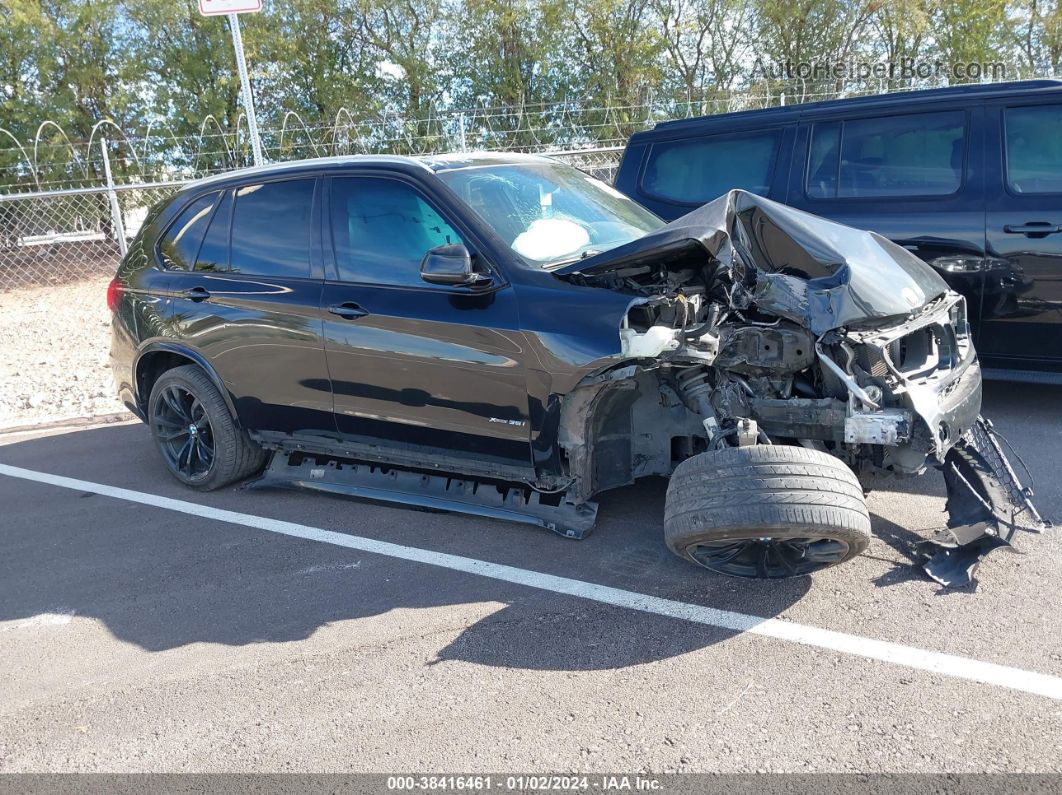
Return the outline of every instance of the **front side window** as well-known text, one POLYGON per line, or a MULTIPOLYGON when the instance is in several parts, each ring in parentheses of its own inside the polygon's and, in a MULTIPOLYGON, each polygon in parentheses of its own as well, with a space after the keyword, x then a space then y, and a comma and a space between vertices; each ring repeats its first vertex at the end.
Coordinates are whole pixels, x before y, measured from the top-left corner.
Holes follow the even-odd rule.
POLYGON ((412 186, 395 179, 368 177, 333 178, 330 198, 332 236, 340 280, 359 283, 428 287, 420 277, 420 265, 425 253, 438 246, 463 243, 461 237, 412 186))
POLYGON ((738 135, 717 135, 692 140, 654 143, 642 181, 642 188, 648 195, 683 204, 704 204, 734 189, 742 189, 765 196, 768 192, 780 136, 779 129, 738 135))
POLYGON ((615 247, 641 237, 663 225, 660 219, 608 185, 566 164, 544 161, 473 166, 441 171, 438 175, 472 211, 518 254, 531 264, 548 267, 615 247))
POLYGON ((851 198, 940 196, 954 194, 961 186, 965 149, 965 111, 950 111, 816 124, 812 132, 806 186, 807 196, 814 198, 851 198))
POLYGON ((213 192, 197 198, 184 210, 179 215, 159 241, 159 249, 165 268, 187 270, 192 267, 203 239, 218 192, 213 192))
POLYGON ((309 259, 311 232, 311 214, 315 180, 311 178, 262 183, 240 187, 235 192, 231 237, 230 267, 232 271, 252 275, 291 277, 307 277, 309 273, 309 259))
POLYGON ((1008 185, 1013 192, 1023 194, 1062 193, 1062 105, 1042 105, 1018 108, 1009 108, 1005 112, 1006 146, 1006 164, 1008 185))

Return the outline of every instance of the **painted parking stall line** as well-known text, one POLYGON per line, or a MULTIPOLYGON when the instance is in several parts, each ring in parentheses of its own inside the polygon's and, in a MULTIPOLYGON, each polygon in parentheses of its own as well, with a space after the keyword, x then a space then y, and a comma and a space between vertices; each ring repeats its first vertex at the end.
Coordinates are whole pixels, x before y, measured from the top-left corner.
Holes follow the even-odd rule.
POLYGON ((1 464, 0 475, 85 492, 300 539, 318 542, 489 578, 541 590, 684 621, 834 651, 924 671, 1062 700, 1062 678, 1040 673, 907 646, 776 619, 770 619, 688 603, 496 563, 387 542, 271 518, 221 509, 182 500, 1 464))

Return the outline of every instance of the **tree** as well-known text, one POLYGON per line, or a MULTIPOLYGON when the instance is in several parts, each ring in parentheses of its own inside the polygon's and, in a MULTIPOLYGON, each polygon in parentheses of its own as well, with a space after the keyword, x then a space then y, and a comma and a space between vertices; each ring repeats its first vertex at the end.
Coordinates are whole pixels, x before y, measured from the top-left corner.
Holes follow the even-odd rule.
MULTIPOLYGON (((236 72, 230 31, 225 17, 202 17, 192 3, 174 3, 170 0, 137 0, 130 4, 129 18, 136 27, 139 45, 129 56, 141 76, 137 86, 150 100, 149 119, 161 122, 156 129, 169 130, 176 136, 200 138, 198 151, 191 153, 191 165, 198 169, 232 167, 239 162, 232 155, 230 141, 235 134, 242 109, 239 78, 236 72)), ((256 64, 259 51, 258 25, 248 24, 254 15, 244 15, 241 23, 245 29, 244 40, 250 62, 256 64)))
POLYGON ((1011 9, 1009 15, 1012 22, 1016 44, 1021 53, 1024 69, 1033 74, 1057 74, 1062 68, 1062 6, 1055 0, 1024 0, 1011 9))
POLYGON ((587 119, 606 137, 624 138, 636 128, 638 117, 644 113, 642 107, 651 100, 654 87, 659 86, 663 73, 661 57, 665 45, 663 38, 654 26, 650 11, 651 0, 571 0, 569 22, 574 45, 570 51, 570 68, 574 69, 573 83, 581 87, 580 98, 588 108, 609 108, 608 112, 601 112, 598 119, 587 119))
POLYGON ((871 29, 877 34, 871 48, 880 53, 886 62, 894 64, 901 64, 906 60, 914 60, 924 57, 929 43, 929 36, 931 32, 931 9, 928 4, 931 0, 883 0, 871 12, 871 29))
POLYGON ((740 74, 740 62, 745 56, 749 39, 747 29, 750 7, 748 0, 654 0, 652 8, 658 22, 666 53, 666 80, 675 84, 677 101, 698 102, 729 91, 740 74))
POLYGON ((424 137, 433 131, 428 118, 442 94, 446 75, 441 74, 437 51, 440 37, 438 28, 443 9, 441 0, 355 0, 349 22, 350 27, 341 34, 353 36, 361 45, 370 49, 375 76, 379 77, 384 101, 383 108, 407 119, 400 132, 402 138, 389 142, 396 148, 416 148, 411 139, 424 137))
POLYGON ((985 63, 1011 60, 1014 54, 1013 39, 1007 32, 1007 0, 938 0, 933 13, 934 37, 938 56, 943 63, 950 65, 985 63))
POLYGON ((521 147, 553 141, 554 112, 544 106, 563 100, 569 88, 570 72, 563 67, 567 39, 565 7, 561 0, 466 0, 448 7, 444 50, 452 77, 449 90, 450 104, 462 111, 457 123, 464 123, 473 139, 471 145, 498 143, 490 137, 501 132, 508 146, 521 147))
MULTIPOLYGON (((758 0, 755 17, 757 53, 762 53, 761 60, 766 63, 786 63, 798 67, 802 64, 832 65, 846 63, 857 53, 857 45, 869 22, 874 6, 872 0, 758 0)), ((843 81, 830 74, 811 72, 808 76, 801 75, 801 87, 805 94, 838 89, 843 81)))

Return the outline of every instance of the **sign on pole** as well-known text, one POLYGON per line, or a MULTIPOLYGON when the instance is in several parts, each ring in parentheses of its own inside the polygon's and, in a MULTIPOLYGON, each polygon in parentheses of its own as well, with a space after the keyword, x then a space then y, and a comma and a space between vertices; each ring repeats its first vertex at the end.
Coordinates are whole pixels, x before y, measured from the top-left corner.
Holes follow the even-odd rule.
POLYGON ((242 13, 259 12, 262 6, 261 0, 198 0, 200 13, 205 16, 227 15, 231 29, 245 112, 248 122, 255 166, 263 165, 263 158, 256 117, 253 104, 238 15, 242 13))
POLYGON ((222 15, 255 12, 260 11, 262 6, 261 0, 199 0, 199 9, 201 14, 205 16, 222 15))

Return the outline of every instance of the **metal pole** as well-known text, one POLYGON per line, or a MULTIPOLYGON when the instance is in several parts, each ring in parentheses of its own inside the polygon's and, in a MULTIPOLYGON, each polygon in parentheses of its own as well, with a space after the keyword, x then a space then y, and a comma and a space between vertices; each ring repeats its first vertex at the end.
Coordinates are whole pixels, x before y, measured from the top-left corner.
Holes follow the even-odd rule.
POLYGON ((117 196, 114 187, 106 145, 106 139, 101 136, 100 143, 104 167, 105 179, 108 189, 108 196, 112 220, 113 231, 117 239, 120 254, 124 258, 127 252, 127 244, 122 216, 117 196))
POLYGON ((253 104, 239 21, 239 14, 229 13, 228 17, 231 29, 236 58, 237 66, 241 83, 241 90, 245 112, 248 122, 251 140, 254 163, 257 167, 263 164, 263 158, 256 117, 253 104))

